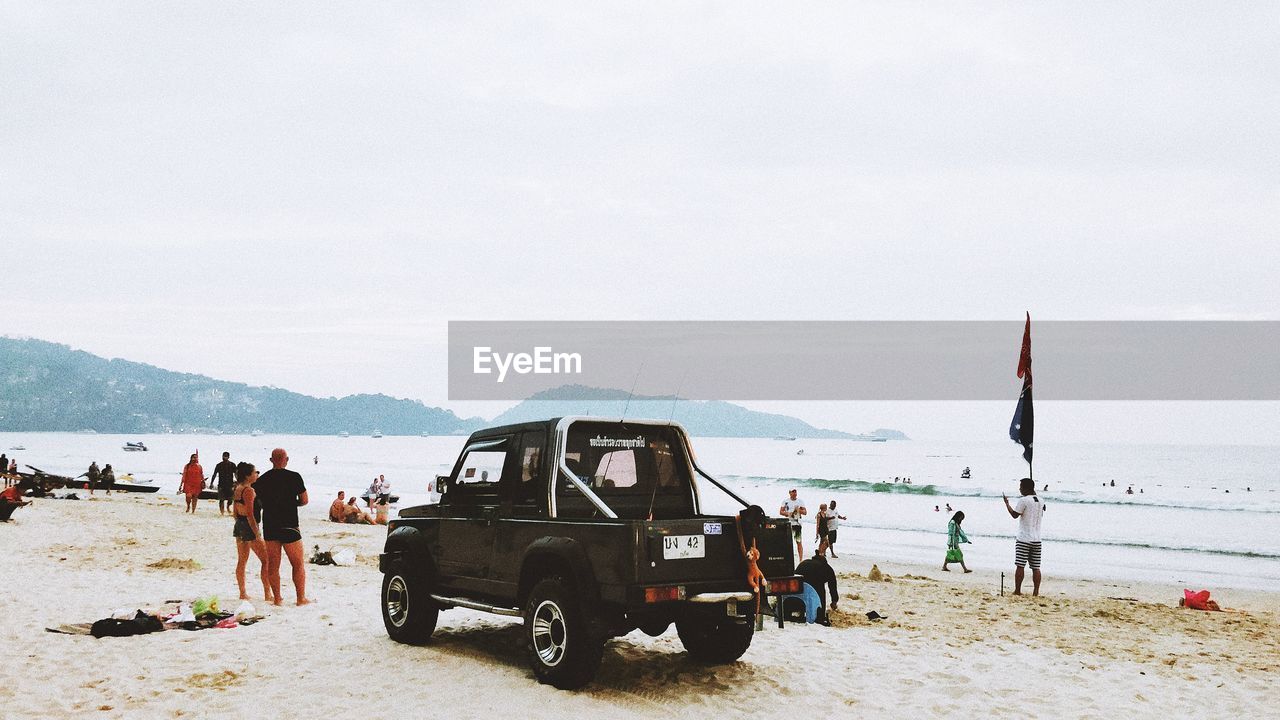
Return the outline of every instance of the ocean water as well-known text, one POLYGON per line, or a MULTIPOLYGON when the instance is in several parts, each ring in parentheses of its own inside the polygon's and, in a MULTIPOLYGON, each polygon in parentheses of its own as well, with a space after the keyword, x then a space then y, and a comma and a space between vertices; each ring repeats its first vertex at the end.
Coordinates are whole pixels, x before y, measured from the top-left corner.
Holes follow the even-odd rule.
MULTIPOLYGON (((1280 446, 1183 446, 1091 444, 1056 445, 1040 442, 1034 476, 1047 507, 1043 523, 1045 575, 1169 582, 1195 588, 1241 587, 1280 590, 1280 446)), ((701 466, 744 497, 774 513, 793 486, 814 514, 820 503, 835 499, 843 516, 837 549, 888 560, 942 564, 949 505, 966 513, 964 528, 974 544, 963 546, 970 568, 1011 571, 1016 522, 1005 512, 1000 493, 1017 496, 1017 479, 1027 471, 1014 443, 954 443, 696 438, 693 445, 701 466), (893 482, 895 477, 912 479, 910 485, 893 482), (972 478, 959 478, 967 465, 972 478)), ((73 476, 85 471, 91 459, 160 486, 163 493, 175 493, 181 469, 190 453, 198 450, 207 473, 225 451, 266 469, 271 448, 286 447, 291 457, 290 467, 302 473, 313 496, 309 512, 323 514, 337 489, 359 494, 377 474, 385 474, 402 507, 426 501, 426 482, 451 468, 465 437, 398 437, 151 435, 130 436, 57 433, 0 433, 0 451, 46 471, 73 476), (123 442, 142 440, 151 450, 144 453, 123 452, 123 442)), ((704 482, 702 494, 707 510, 733 512, 735 503, 704 482)), ((814 527, 810 521, 804 536, 806 552, 812 552, 814 527)))

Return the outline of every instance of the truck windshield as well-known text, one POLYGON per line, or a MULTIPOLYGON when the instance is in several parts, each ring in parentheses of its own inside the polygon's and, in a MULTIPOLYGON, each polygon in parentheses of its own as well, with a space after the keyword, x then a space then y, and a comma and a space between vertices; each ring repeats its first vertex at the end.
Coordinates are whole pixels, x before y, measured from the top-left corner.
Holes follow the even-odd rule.
MULTIPOLYGON (((570 427, 566 440, 565 462, 569 469, 584 483, 590 486, 622 516, 636 515, 624 498, 632 497, 642 500, 634 509, 643 515, 651 505, 650 500, 667 509, 674 502, 683 510, 691 509, 691 485, 690 468, 678 432, 670 426, 634 425, 611 423, 577 422, 570 427)), ((562 480, 558 484, 562 493, 577 494, 576 489, 562 480)))

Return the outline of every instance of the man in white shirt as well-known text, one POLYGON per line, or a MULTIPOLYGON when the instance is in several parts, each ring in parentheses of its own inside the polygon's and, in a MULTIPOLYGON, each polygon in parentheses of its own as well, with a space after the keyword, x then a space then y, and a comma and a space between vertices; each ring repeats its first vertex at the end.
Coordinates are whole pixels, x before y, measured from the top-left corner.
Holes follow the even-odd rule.
POLYGON ((1025 572, 1025 566, 1029 564, 1032 568, 1033 586, 1033 595, 1038 596, 1041 582, 1040 562, 1041 558, 1041 521, 1046 507, 1035 494, 1035 483, 1029 478, 1021 478, 1020 483, 1020 497, 1012 506, 1007 497, 1002 494, 1008 513, 1020 522, 1015 544, 1015 586, 1014 595, 1021 595, 1021 588, 1025 572))
POLYGON ((789 494, 789 499, 785 500, 780 507, 780 514, 789 519, 797 551, 796 558, 804 558, 800 518, 808 513, 804 501, 798 498, 797 489, 790 489, 789 494))

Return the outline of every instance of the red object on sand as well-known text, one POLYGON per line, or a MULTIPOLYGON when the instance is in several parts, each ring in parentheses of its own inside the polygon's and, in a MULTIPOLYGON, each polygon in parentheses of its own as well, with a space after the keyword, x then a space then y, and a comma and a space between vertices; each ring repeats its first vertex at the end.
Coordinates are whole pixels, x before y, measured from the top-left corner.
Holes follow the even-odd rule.
POLYGON ((1190 608, 1200 610, 1209 610, 1210 594, 1209 590, 1203 590, 1196 592, 1189 590, 1184 590, 1184 605, 1190 608))

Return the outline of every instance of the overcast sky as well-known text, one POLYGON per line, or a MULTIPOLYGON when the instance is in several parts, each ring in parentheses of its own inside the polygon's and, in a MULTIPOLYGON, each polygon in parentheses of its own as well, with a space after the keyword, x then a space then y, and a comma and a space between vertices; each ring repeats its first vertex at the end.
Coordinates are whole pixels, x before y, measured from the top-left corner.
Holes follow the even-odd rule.
MULTIPOLYGON (((454 319, 1017 319, 1025 308, 1041 319, 1280 319, 1280 4, 1009 3, 779 5, 734 3, 602 4, 33 3, 0 2, 0 333, 61 342, 102 355, 324 396, 379 391, 489 415, 494 405, 446 401, 445 322, 454 319)), ((1146 438, 1275 439, 1275 405, 1187 406, 1147 410, 1146 438)), ((857 430, 891 423, 927 437, 974 437, 968 410, 777 404, 817 424, 857 430)), ((1081 417, 1063 436, 1081 440, 1126 412, 1069 405, 1081 417)), ((1001 436, 1010 407, 986 410, 1001 436)))

